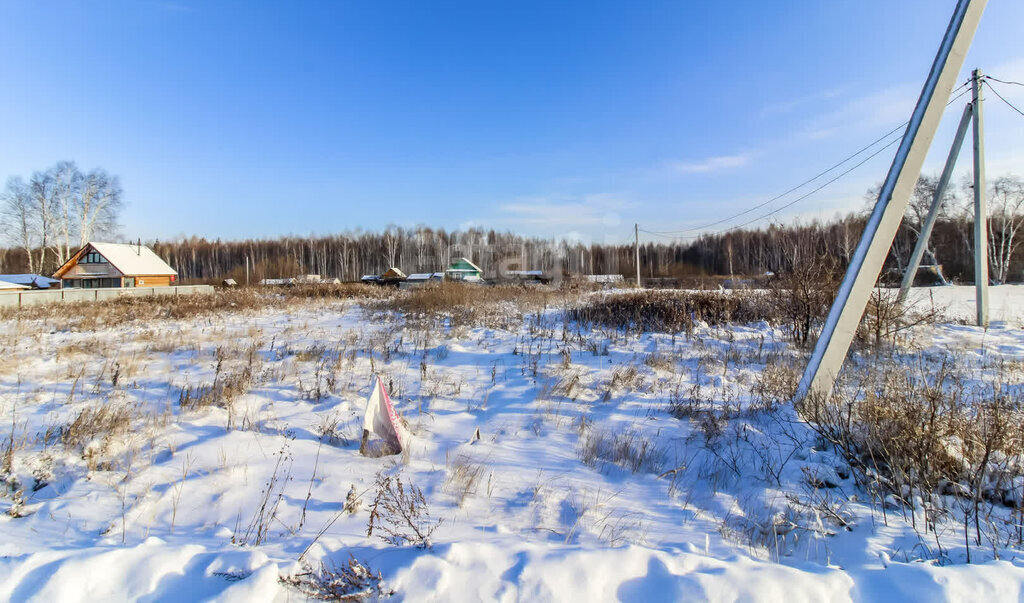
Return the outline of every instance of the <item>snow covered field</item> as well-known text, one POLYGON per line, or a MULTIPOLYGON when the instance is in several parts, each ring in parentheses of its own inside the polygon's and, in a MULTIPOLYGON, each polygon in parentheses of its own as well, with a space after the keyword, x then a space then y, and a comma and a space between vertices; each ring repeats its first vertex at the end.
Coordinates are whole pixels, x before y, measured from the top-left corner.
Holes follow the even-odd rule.
MULTIPOLYGON (((950 520, 922 530, 932 519, 878 500, 855 482, 845 461, 778 396, 778 384, 799 374, 806 359, 780 328, 763 323, 722 327, 699 326, 691 335, 573 328, 558 308, 510 314, 513 326, 445 325, 374 310, 351 300, 310 300, 292 305, 77 329, 47 318, 0 321, 0 461, 0 600, 304 600, 305 594, 287 582, 306 583, 322 564, 342 566, 352 557, 382 576, 381 591, 406 600, 1019 600, 1024 594, 1024 554, 1010 542, 972 546, 969 566, 962 527, 950 520), (374 373, 380 374, 411 434, 406 454, 373 458, 358 454, 363 406, 374 373), (422 491, 425 505, 412 522, 431 536, 390 543, 367 531, 378 481, 399 478, 408 492, 422 491)), ((992 288, 993 325, 986 331, 966 323, 973 314, 973 287, 916 289, 913 300, 941 308, 949 322, 914 327, 888 362, 914 367, 952 356, 968 387, 1000 379, 1019 392, 1024 378, 1024 286, 992 288)))

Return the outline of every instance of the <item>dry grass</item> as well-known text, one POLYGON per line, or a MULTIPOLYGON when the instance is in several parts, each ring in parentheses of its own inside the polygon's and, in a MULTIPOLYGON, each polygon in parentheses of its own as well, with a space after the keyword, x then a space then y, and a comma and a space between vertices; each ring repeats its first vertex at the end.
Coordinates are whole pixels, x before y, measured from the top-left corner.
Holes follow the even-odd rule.
POLYGON ((381 288, 357 284, 340 285, 308 285, 278 288, 245 288, 218 290, 209 294, 141 296, 126 296, 103 302, 59 303, 21 308, 0 308, 0 319, 41 320, 58 329, 92 330, 139 321, 151 322, 159 319, 176 320, 200 317, 227 311, 241 312, 283 308, 308 300, 379 299, 391 294, 381 288))
POLYGON ((651 440, 638 430, 631 428, 616 431, 585 426, 581 428, 582 433, 576 450, 581 461, 588 466, 596 467, 600 461, 616 465, 635 473, 641 472, 658 473, 664 468, 666 453, 651 440))
POLYGON ((757 293, 735 291, 731 293, 691 291, 687 292, 644 291, 602 296, 567 311, 567 317, 586 329, 597 325, 639 332, 691 332, 698 321, 713 325, 719 325, 735 322, 745 323, 774 319, 776 315, 771 306, 765 302, 764 296, 757 293))
POLYGON ((512 286, 487 286, 458 283, 440 283, 399 291, 393 297, 375 300, 369 303, 370 308, 380 311, 392 311, 402 313, 409 319, 425 320, 434 323, 445 323, 449 326, 474 326, 481 325, 508 328, 521 324, 524 315, 542 310, 564 299, 564 293, 555 290, 512 286))

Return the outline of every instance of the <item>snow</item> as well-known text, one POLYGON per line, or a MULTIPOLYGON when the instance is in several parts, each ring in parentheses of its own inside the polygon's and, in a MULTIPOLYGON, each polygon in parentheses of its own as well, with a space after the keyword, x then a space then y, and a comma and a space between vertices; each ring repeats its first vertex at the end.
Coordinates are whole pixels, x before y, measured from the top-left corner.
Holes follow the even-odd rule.
POLYGON ((93 248, 121 273, 127 275, 160 276, 164 275, 171 276, 176 276, 177 272, 149 248, 141 245, 93 242, 87 244, 93 248))
MULTIPOLYGON (((297 594, 278 581, 322 560, 341 563, 352 555, 378 571, 399 600, 857 600, 928 599, 1019 600, 1024 582, 1024 560, 1017 551, 972 551, 982 562, 965 565, 956 533, 942 534, 946 563, 929 558, 908 520, 891 512, 884 525, 831 450, 820 446, 786 406, 772 414, 744 412, 724 425, 721 453, 736 469, 708 455, 698 419, 677 419, 663 410, 673 391, 705 391, 744 407, 752 404, 751 388, 769 361, 803 366, 807 355, 792 349, 784 332, 767 324, 698 329, 691 338, 661 333, 630 336, 615 332, 565 333, 557 308, 523 317, 520 329, 409 323, 401 316, 372 313, 355 302, 312 300, 290 307, 78 330, 43 321, 1 321, 0 437, 14 442, 10 487, 0 486, 0 600, 285 600, 297 594), (421 489, 438 526, 429 548, 390 545, 366 533, 375 477, 380 471, 421 489), (408 455, 372 458, 357 453, 371 372, 379 373, 407 426, 408 455), (130 409, 132 427, 67 450, 58 433, 85 409, 103 406, 130 409), (180 391, 240 375, 252 356, 256 377, 231 408, 180 409, 180 391), (786 496, 823 497, 851 519, 849 531, 790 505, 786 496), (796 443, 776 482, 758 468, 758 454, 776 454, 764 445, 788 433, 796 443), (611 442, 650 442, 650 453, 633 466, 606 456, 611 442), (265 498, 278 508, 263 543, 243 542, 265 498), (787 525, 778 520, 798 511, 806 528, 764 547, 764 538, 787 525), (354 514, 342 512, 353 485, 362 503, 354 514)), ((961 352, 972 379, 991 379, 992 359, 1024 360, 1024 287, 1005 285, 991 288, 993 324, 988 330, 973 327, 973 287, 914 289, 914 303, 942 308, 948 322, 914 328, 911 340, 924 353, 961 352)))

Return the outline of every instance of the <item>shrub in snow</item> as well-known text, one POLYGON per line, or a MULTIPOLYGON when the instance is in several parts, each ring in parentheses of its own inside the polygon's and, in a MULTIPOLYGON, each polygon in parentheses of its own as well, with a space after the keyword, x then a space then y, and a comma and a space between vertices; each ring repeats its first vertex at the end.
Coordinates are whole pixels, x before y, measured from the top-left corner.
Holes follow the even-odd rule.
POLYGON ((370 508, 370 514, 367 529, 367 536, 371 536, 376 532, 379 538, 390 544, 399 545, 410 544, 419 548, 431 548, 431 536, 441 523, 442 519, 434 520, 430 515, 424 495, 419 488, 412 484, 404 485, 399 476, 389 476, 379 472, 376 477, 376 493, 370 508))

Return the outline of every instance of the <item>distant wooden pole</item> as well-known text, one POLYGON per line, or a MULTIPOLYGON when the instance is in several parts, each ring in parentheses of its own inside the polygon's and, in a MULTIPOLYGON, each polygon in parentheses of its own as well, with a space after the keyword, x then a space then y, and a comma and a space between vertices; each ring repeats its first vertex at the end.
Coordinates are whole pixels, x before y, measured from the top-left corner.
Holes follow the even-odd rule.
POLYGON ((250 266, 249 261, 249 257, 247 254, 246 259, 246 283, 247 287, 250 283, 249 282, 250 266))
POLYGON ((986 190, 984 155, 983 114, 981 86, 983 76, 979 68, 972 71, 973 113, 974 190, 974 209, 975 213, 974 236, 974 265, 976 292, 976 304, 977 326, 987 327, 989 323, 988 282, 988 247, 986 190))
POLYGON ((639 237, 638 224, 635 224, 635 252, 636 274, 636 287, 641 289, 641 275, 640 260, 639 241, 639 237))

